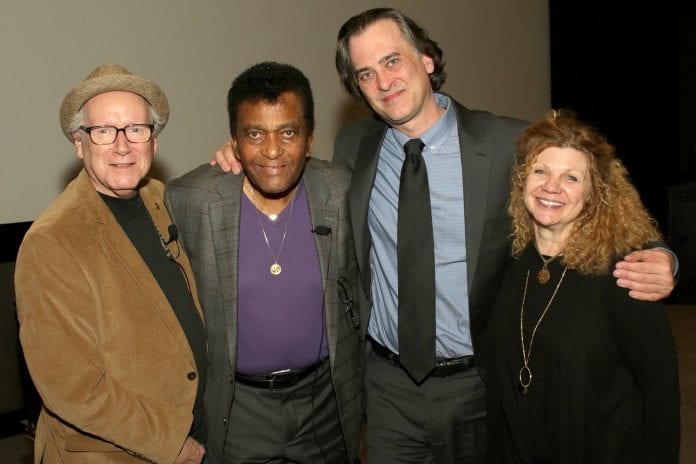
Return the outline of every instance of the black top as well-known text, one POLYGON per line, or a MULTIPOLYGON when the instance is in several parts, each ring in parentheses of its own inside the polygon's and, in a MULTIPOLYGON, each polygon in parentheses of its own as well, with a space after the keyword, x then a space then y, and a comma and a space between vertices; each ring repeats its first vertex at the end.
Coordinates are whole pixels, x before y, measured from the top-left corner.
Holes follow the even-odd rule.
POLYGON ((159 233, 139 194, 130 199, 123 199, 100 194, 131 241, 149 268, 169 302, 186 336, 193 354, 198 374, 198 388, 193 413, 194 417, 190 434, 199 442, 205 442, 207 433, 203 418, 204 414, 203 398, 206 380, 206 338, 204 326, 195 306, 184 271, 175 260, 168 257, 159 233))
POLYGON ((533 329, 564 272, 559 258, 548 265, 551 275, 549 282, 541 285, 536 278, 543 263, 532 245, 518 260, 512 260, 499 290, 488 327, 484 364, 487 376, 489 427, 489 462, 500 463, 677 463, 679 446, 679 392, 676 354, 664 306, 659 303, 642 302, 629 298, 627 290, 619 288, 611 275, 588 276, 569 269, 548 311, 537 329, 529 361, 533 377, 526 396, 521 393, 519 371, 523 364, 520 336, 520 312, 527 271, 529 275, 523 323, 525 346, 527 350, 533 329))

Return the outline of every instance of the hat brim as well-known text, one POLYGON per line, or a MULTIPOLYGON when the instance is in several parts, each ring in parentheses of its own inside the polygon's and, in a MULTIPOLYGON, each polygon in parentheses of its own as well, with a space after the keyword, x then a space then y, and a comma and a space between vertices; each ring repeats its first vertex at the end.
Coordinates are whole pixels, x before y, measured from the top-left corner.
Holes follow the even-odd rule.
POLYGON ((70 125, 74 117, 86 102, 93 97, 100 94, 113 91, 125 91, 134 93, 139 95, 149 102, 162 119, 160 130, 166 125, 169 115, 169 104, 166 96, 158 85, 139 76, 131 74, 108 74, 85 80, 76 86, 64 97, 60 110, 60 122, 62 130, 68 140, 73 143, 70 125))

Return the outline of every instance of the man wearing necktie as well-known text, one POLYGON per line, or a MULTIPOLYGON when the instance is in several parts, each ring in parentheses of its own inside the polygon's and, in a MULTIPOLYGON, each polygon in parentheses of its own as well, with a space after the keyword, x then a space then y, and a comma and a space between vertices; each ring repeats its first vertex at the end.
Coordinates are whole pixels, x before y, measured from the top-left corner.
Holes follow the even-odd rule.
MULTIPOLYGON (((484 463, 486 409, 484 381, 474 359, 482 353, 484 329, 495 292, 510 254, 509 225, 506 209, 515 141, 527 123, 463 107, 448 95, 437 92, 445 79, 441 49, 420 26, 395 9, 381 8, 366 11, 348 20, 339 31, 336 58, 337 69, 345 89, 368 104, 377 117, 366 117, 343 127, 336 137, 334 161, 353 172, 349 201, 364 299, 361 320, 367 321, 368 350, 365 371, 365 389, 367 397, 367 463, 484 463)), ((647 273, 622 286, 647 290, 638 296, 647 299, 664 298, 674 288, 670 258, 660 250, 637 251, 632 261, 653 261, 654 281, 647 273)))
MULTIPOLYGON (((366 103, 375 114, 345 125, 336 136, 333 161, 353 172, 348 199, 360 275, 361 327, 367 348, 365 363, 365 390, 367 401, 367 463, 477 463, 485 461, 485 384, 476 362, 484 347, 484 331, 493 299, 511 253, 509 240, 510 222, 506 210, 516 139, 528 123, 467 108, 439 90, 446 80, 441 49, 418 24, 395 9, 377 7, 350 18, 339 30, 335 64, 345 91, 366 103), (417 156, 410 151, 414 143, 422 152, 417 156)), ((662 250, 640 250, 625 258, 614 273, 620 286, 629 289, 634 298, 657 300, 670 295, 674 285, 671 256, 662 250)), ((215 159, 223 169, 239 171, 229 144, 216 151, 215 159)))

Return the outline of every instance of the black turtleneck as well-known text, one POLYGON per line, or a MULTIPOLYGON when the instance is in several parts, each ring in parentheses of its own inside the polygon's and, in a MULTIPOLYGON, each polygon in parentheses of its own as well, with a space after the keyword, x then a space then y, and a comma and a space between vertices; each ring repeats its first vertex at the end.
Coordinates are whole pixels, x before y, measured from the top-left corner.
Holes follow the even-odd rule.
POLYGON ((188 279, 180 266, 175 260, 168 257, 159 232, 139 195, 129 199, 118 198, 100 194, 124 231, 149 268, 169 302, 185 334, 193 353, 198 373, 198 389, 193 412, 194 418, 190 434, 199 442, 205 442, 207 433, 203 416, 203 394, 205 390, 206 372, 206 338, 204 326, 195 306, 189 287, 188 279))

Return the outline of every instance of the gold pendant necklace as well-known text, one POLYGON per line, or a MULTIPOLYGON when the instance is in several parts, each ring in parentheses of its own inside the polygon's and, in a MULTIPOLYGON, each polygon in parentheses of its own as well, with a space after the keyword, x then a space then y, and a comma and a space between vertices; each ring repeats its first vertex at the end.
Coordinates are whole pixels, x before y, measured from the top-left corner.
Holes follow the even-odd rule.
MULTIPOLYGON (((521 307, 520 318, 520 334, 522 353, 523 365, 519 371, 518 376, 520 387, 520 392, 524 395, 528 394, 528 388, 531 384, 533 375, 529 365, 534 339, 538 328, 549 309, 557 293, 566 273, 567 268, 565 268, 553 293, 550 299, 535 325, 530 338, 529 347, 525 349, 524 332, 524 313, 527 289, 530 271, 527 272, 521 307)), ((547 282, 539 282, 543 284, 547 282)))
MULTIPOLYGON (((294 209, 294 205, 297 187, 293 191, 290 212, 287 219, 281 241, 277 254, 273 253, 271 246, 260 215, 259 210, 263 211, 257 204, 254 190, 251 184, 247 184, 251 195, 251 200, 254 206, 259 224, 266 244, 273 262, 269 268, 270 273, 275 276, 279 275, 282 271, 282 266, 279 264, 278 259, 281 253, 285 240, 289 224, 291 220, 294 209)), ((278 215, 267 215, 264 210, 264 214, 268 216, 271 220, 275 220, 278 215)))
POLYGON ((537 252, 541 259, 543 263, 543 267, 537 274, 537 279, 540 284, 545 284, 549 281, 551 276, 550 272, 547 265, 559 256, 558 254, 547 259, 537 250, 537 252))

